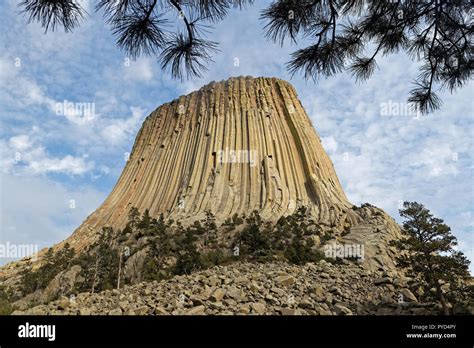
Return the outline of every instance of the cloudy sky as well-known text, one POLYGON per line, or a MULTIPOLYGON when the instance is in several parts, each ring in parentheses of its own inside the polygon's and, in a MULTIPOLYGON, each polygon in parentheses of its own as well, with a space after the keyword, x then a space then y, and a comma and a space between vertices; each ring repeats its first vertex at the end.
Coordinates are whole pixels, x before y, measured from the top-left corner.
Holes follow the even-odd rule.
POLYGON ((116 47, 109 29, 92 9, 91 2, 83 1, 91 14, 78 30, 68 34, 60 31, 46 34, 37 24, 26 25, 26 18, 18 13, 17 0, 4 0, 0 5, 2 16, 0 46, 0 243, 38 244, 42 248, 64 239, 102 202, 111 190, 125 164, 125 159, 143 119, 159 105, 198 88, 211 81, 240 75, 269 76, 289 80, 296 88, 303 103, 333 162, 350 201, 355 204, 369 202, 382 208, 398 220, 399 202, 407 200, 424 203, 435 215, 444 219, 452 228, 459 241, 459 247, 474 262, 473 213, 474 200, 473 161, 473 83, 453 95, 442 95, 444 102, 442 109, 426 117, 398 116, 384 116, 380 110, 389 103, 404 104, 419 66, 402 54, 378 59, 379 68, 372 79, 362 84, 357 83, 346 73, 314 84, 296 75, 292 77, 284 70, 290 54, 299 46, 288 44, 282 47, 265 40, 258 14, 264 3, 243 11, 235 11, 214 29, 212 39, 220 42, 220 49, 204 78, 183 82, 172 80, 168 74, 161 71, 155 58, 143 58, 129 63, 126 56, 116 47), (96 112, 93 117, 58 113, 57 105, 64 102, 93 103, 96 112))

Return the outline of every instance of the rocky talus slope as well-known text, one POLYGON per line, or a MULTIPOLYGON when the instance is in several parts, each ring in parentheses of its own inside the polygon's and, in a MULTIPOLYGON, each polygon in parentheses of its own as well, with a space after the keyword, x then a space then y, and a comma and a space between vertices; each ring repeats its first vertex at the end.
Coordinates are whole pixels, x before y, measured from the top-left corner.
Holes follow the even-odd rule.
POLYGON ((64 297, 52 302, 22 311, 17 310, 12 314, 123 315, 243 315, 247 314, 266 315, 292 315, 415 314, 439 314, 439 309, 436 305, 428 303, 419 303, 417 299, 417 284, 407 278, 386 272, 376 272, 368 271, 356 263, 333 264, 325 261, 317 263, 309 263, 303 266, 296 266, 285 263, 236 263, 226 266, 219 266, 189 275, 176 277, 158 282, 141 283, 119 289, 97 293, 83 293, 69 297, 64 297))

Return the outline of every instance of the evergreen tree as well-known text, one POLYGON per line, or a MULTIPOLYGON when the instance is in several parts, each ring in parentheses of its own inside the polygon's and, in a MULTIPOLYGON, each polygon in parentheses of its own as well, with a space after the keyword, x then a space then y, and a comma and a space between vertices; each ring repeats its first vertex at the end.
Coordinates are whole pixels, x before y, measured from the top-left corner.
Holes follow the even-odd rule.
POLYGON ((128 217, 128 225, 132 230, 137 227, 140 223, 141 222, 140 218, 140 214, 137 208, 136 207, 132 207, 129 212, 128 217))
POLYGON ((173 271, 174 274, 182 275, 183 274, 189 274, 198 270, 202 268, 203 266, 200 254, 196 247, 195 243, 197 239, 192 230, 188 228, 184 233, 184 237, 179 243, 178 247, 179 247, 177 260, 173 271))
POLYGON ((294 234, 290 244, 287 247, 284 254, 288 261, 295 264, 302 265, 308 262, 313 260, 313 253, 310 246, 303 238, 302 230, 299 228, 294 229, 294 234))
POLYGON ((313 243, 312 240, 305 240, 304 236, 306 236, 316 233, 314 232, 320 233, 317 229, 317 225, 310 215, 306 207, 300 207, 292 214, 288 216, 280 218, 275 227, 275 232, 272 239, 272 245, 278 250, 282 250, 286 259, 290 262, 296 264, 304 264, 311 261, 318 261, 322 258, 322 254, 312 250, 313 243))
POLYGON ((172 239, 169 222, 165 222, 163 215, 161 214, 158 220, 153 219, 151 233, 154 238, 150 240, 148 244, 149 248, 148 254, 144 263, 144 266, 142 274, 144 280, 149 281, 162 279, 167 274, 165 260, 172 255, 172 239))
POLYGON ((242 254, 245 254, 257 257, 267 256, 271 250, 269 234, 269 225, 265 226, 258 212, 254 211, 246 220, 247 224, 243 230, 238 236, 237 240, 237 244, 240 246, 242 254))
POLYGON ((62 271, 66 270, 71 264, 75 256, 74 250, 71 248, 69 243, 65 243, 62 249, 59 250, 55 253, 53 248, 49 248, 43 257, 41 266, 35 271, 31 270, 31 265, 25 269, 22 274, 22 292, 26 294, 31 293, 39 289, 44 289, 55 276, 62 271))
POLYGON ((219 247, 218 238, 218 232, 215 217, 209 210, 208 212, 207 210, 203 228, 205 232, 204 247, 205 250, 217 249, 219 247))
POLYGON ((70 244, 66 241, 63 248, 58 251, 57 260, 56 262, 58 263, 60 268, 65 269, 67 269, 71 264, 75 256, 75 253, 73 248, 71 248, 70 244))
POLYGON ((117 283, 117 279, 119 263, 119 255, 116 248, 112 248, 113 240, 113 228, 104 226, 99 236, 99 240, 94 247, 94 251, 96 259, 95 264, 95 274, 93 280, 91 292, 109 289, 113 289, 117 283))
POLYGON ((151 227, 152 219, 149 214, 149 210, 147 209, 146 209, 143 214, 141 219, 137 224, 137 226, 138 228, 146 231, 147 230, 151 227))
POLYGON ((431 289, 435 288, 437 300, 441 303, 444 313, 449 314, 446 297, 442 288, 442 283, 449 283, 453 291, 469 277, 468 267, 470 262, 460 251, 454 250, 457 243, 456 238, 452 235, 450 227, 444 224, 443 220, 435 217, 422 204, 415 202, 404 202, 404 208, 400 210, 400 215, 406 219, 403 224, 403 231, 405 239, 393 242, 403 253, 398 259, 398 264, 407 269, 408 274, 424 282, 425 293, 429 294, 431 289))

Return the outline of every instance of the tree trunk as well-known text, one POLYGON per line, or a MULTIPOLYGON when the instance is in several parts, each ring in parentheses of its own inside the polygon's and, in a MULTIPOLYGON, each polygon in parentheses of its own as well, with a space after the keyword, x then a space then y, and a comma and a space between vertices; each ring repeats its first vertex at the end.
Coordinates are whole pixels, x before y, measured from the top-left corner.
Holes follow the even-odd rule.
POLYGON ((117 289, 120 289, 120 282, 121 274, 122 262, 122 258, 123 250, 120 250, 119 265, 118 274, 117 285, 117 289))
POLYGON ((95 271, 92 285, 91 293, 94 293, 95 289, 96 282, 98 273, 98 266, 100 257, 98 256, 97 255, 95 267, 95 271))
POLYGON ((446 300, 443 293, 438 281, 436 281, 436 288, 438 297, 442 306, 444 316, 445 315, 450 315, 450 312, 446 302, 446 300))
POLYGON ((430 273, 428 275, 428 284, 433 283, 434 283, 437 292, 438 298, 442 306, 443 312, 444 315, 448 315, 450 314, 449 309, 447 306, 446 300, 442 291, 441 287, 439 283, 439 279, 436 275, 435 277, 435 273, 433 270, 433 266, 432 264, 430 255, 425 253, 425 257, 426 257, 430 273))

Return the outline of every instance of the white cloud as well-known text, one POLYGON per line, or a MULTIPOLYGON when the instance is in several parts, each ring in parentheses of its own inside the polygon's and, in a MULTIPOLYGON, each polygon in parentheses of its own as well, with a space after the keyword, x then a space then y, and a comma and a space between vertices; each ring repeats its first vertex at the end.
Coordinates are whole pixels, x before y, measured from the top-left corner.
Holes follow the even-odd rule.
POLYGON ((15 107, 16 110, 33 105, 42 105, 51 106, 54 104, 54 100, 48 97, 45 91, 45 88, 39 85, 34 78, 30 76, 24 66, 16 66, 15 58, 0 57, 0 90, 2 102, 11 107, 15 107))
MULTIPOLYGON (((16 176, 0 173, 0 241, 18 244, 37 244, 39 248, 48 247, 64 239, 102 202, 106 195, 89 186, 77 186, 73 188, 67 188, 61 184, 44 177, 38 177, 16 176)), ((0 265, 12 261, 7 259, 0 259, 0 265)))
POLYGON ((327 137, 321 137, 321 141, 325 150, 329 153, 333 153, 337 152, 338 147, 338 143, 337 142, 332 135, 327 137))
POLYGON ((459 171, 456 166, 458 162, 458 156, 457 152, 451 150, 449 145, 440 146, 438 145, 431 148, 425 148, 415 156, 412 166, 416 167, 420 166, 425 173, 429 176, 452 175, 457 175, 459 171))
POLYGON ((153 77, 153 66, 156 65, 156 61, 149 58, 140 58, 135 61, 127 59, 123 65, 124 77, 126 80, 143 81, 150 81, 153 77))
POLYGON ((31 147, 32 146, 32 142, 29 136, 30 135, 23 134, 25 135, 21 135, 15 136, 10 138, 9 143, 12 148, 19 151, 25 150, 31 147))
POLYGON ((102 129, 101 133, 102 137, 106 139, 109 143, 114 144, 121 143, 129 137, 134 137, 137 126, 140 124, 143 117, 144 109, 137 107, 131 107, 130 109, 132 114, 129 118, 123 119, 117 119, 109 121, 109 125, 102 129))
POLYGON ((15 173, 23 175, 36 175, 48 173, 61 173, 71 175, 81 175, 93 169, 94 165, 93 161, 87 161, 86 157, 75 157, 71 155, 67 155, 63 157, 54 157, 49 155, 44 147, 39 144, 39 140, 42 135, 40 130, 37 127, 32 129, 29 134, 24 134, 11 137, 8 141, 0 140, 0 144, 2 171, 4 173, 15 173))
POLYGON ((31 170, 33 174, 54 173, 62 173, 74 175, 80 175, 94 168, 93 163, 89 162, 86 162, 84 158, 79 158, 68 155, 62 158, 52 158, 44 157, 37 160, 33 160, 29 162, 28 166, 29 170, 31 170))

